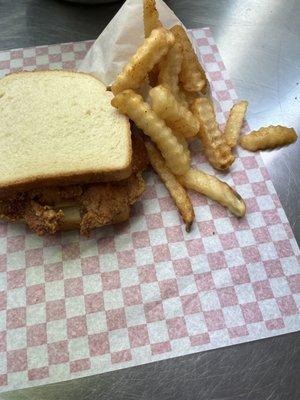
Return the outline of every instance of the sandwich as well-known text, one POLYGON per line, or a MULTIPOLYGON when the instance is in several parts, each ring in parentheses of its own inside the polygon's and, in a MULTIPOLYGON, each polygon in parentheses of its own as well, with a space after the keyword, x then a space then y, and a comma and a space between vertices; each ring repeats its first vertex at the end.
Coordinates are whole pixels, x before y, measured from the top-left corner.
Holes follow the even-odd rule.
POLYGON ((15 73, 0 79, 0 218, 9 222, 25 221, 28 227, 40 235, 57 232, 61 230, 80 229, 81 234, 88 235, 91 230, 106 225, 126 221, 129 217, 131 207, 143 193, 145 186, 141 173, 148 165, 147 153, 142 139, 137 134, 132 134, 129 119, 111 106, 112 94, 99 79, 89 74, 65 71, 36 71, 15 73))

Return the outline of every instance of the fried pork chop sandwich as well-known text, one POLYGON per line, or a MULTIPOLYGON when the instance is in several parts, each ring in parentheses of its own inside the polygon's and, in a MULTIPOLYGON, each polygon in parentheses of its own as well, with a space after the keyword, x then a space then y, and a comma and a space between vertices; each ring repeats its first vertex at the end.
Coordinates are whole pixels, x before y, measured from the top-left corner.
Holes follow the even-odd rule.
POLYGON ((112 95, 98 79, 89 74, 61 71, 37 71, 15 73, 0 79, 0 218, 12 222, 23 221, 38 234, 54 233, 61 230, 78 229, 86 236, 92 229, 106 225, 124 221, 129 218, 130 206, 140 197, 144 190, 144 182, 140 172, 147 167, 147 156, 142 139, 131 134, 129 120, 111 106, 112 95))

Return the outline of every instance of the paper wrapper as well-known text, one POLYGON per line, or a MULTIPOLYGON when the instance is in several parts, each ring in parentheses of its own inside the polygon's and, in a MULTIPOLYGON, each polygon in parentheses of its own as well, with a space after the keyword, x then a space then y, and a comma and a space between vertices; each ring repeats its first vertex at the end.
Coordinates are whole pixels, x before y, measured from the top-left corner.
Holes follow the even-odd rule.
MULTIPOLYGON (((290 226, 260 155, 246 152, 238 147, 238 156, 229 173, 221 176, 240 193, 246 201, 248 210, 246 217, 240 220, 232 216, 222 207, 197 194, 191 194, 197 219, 191 233, 186 233, 176 208, 158 177, 152 172, 146 173, 147 191, 134 208, 129 222, 95 231, 90 239, 80 238, 77 231, 54 236, 38 237, 23 226, 4 223, 0 224, 0 383, 2 392, 85 376, 234 344, 255 340, 300 330, 300 278, 299 249, 290 226)), ((77 68, 93 42, 80 42, 0 52, 0 75, 20 69, 77 68)), ((237 97, 209 29, 192 30, 192 33, 212 87, 218 121, 223 124, 233 103, 237 97)), ((195 144, 192 150, 195 166, 214 174, 195 144)), ((12 398, 20 398, 12 393, 12 398)))
MULTIPOLYGON (((103 31, 98 38, 79 67, 80 71, 91 72, 100 78, 107 86, 111 85, 124 66, 142 43, 144 39, 143 10, 143 1, 139 0, 127 0, 115 16, 103 31)), ((161 21, 168 29, 176 24, 182 24, 170 8, 162 0, 156 0, 157 8, 159 12, 161 21)))

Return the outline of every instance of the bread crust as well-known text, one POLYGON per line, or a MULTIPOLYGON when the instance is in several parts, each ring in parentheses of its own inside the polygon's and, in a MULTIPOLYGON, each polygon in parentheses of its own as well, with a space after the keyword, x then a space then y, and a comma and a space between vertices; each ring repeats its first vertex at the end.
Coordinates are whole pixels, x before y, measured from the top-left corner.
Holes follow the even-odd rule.
POLYGON ((0 184, 0 198, 5 198, 9 195, 19 192, 23 192, 40 187, 59 186, 66 186, 80 184, 120 181, 128 178, 132 174, 131 161, 126 169, 118 170, 111 170, 101 171, 101 173, 91 170, 84 173, 78 173, 55 175, 51 177, 42 176, 36 177, 33 181, 32 179, 15 181, 6 186, 0 184))
MULTIPOLYGON (((131 145, 129 155, 124 168, 119 169, 111 168, 104 169, 100 171, 90 169, 84 172, 80 172, 64 173, 47 176, 41 175, 33 178, 23 179, 12 181, 6 184, 0 184, 0 198, 4 198, 14 193, 30 190, 42 186, 63 186, 77 184, 83 184, 101 182, 119 181, 128 178, 132 172, 131 164, 132 158, 132 147, 131 145)), ((37 74, 67 74, 74 75, 80 74, 89 76, 101 83, 105 86, 98 78, 91 74, 83 72, 78 72, 67 70, 44 70, 42 71, 20 71, 9 74, 2 78, 0 80, 16 76, 14 75, 37 74)), ((128 140, 130 143, 131 132, 129 119, 127 119, 127 132, 128 140)))

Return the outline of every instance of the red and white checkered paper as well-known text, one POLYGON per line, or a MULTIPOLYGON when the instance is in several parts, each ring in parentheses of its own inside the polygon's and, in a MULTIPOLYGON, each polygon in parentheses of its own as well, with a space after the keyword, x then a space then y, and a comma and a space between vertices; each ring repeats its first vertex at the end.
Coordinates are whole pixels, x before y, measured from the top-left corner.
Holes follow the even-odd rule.
MULTIPOLYGON (((248 211, 246 217, 240 220, 232 216, 222 207, 197 194, 191 194, 196 214, 196 222, 191 233, 186 233, 177 210, 163 185, 153 173, 146 173, 147 189, 142 199, 135 205, 130 222, 97 230, 90 239, 80 238, 78 232, 63 233, 62 235, 39 237, 20 225, 0 223, 0 382, 3 391, 68 379, 112 370, 299 330, 300 282, 299 249, 266 169, 259 155, 249 153, 238 148, 238 157, 229 174, 221 176, 239 192, 246 201, 248 211)), ((0 52, 1 75, 21 69, 75 68, 93 42, 89 41, 0 52)), ((216 103, 218 120, 222 124, 237 97, 209 29, 192 31, 209 78, 216 103)), ((194 161, 197 166, 211 173, 215 173, 194 145, 194 161)))

